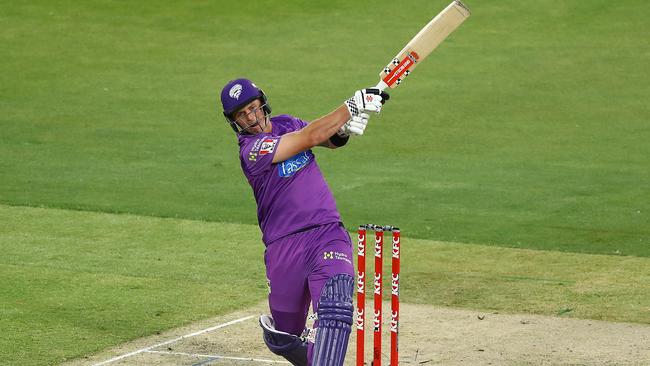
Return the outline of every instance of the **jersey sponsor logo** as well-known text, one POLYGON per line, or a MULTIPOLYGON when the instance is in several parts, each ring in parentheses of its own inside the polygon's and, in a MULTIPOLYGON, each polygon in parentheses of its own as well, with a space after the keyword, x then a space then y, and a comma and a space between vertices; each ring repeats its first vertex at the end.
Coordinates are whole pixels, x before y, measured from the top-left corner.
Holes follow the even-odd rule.
POLYGON ((252 148, 251 146, 251 151, 254 152, 258 152, 260 149, 263 139, 256 139, 253 143, 252 148))
POLYGON ((352 264, 352 263, 347 254, 341 252, 335 251, 325 251, 323 254, 323 259, 326 260, 335 260, 344 261, 350 264, 352 264))
POLYGON ((278 140, 270 139, 263 139, 261 143, 261 146, 259 151, 259 155, 264 155, 272 153, 274 151, 277 141, 278 140))
POLYGON ((303 168, 311 161, 313 155, 310 151, 306 151, 296 155, 291 158, 284 161, 278 165, 278 170, 279 176, 284 178, 293 176, 296 172, 303 168))
POLYGON ((260 148, 262 147, 263 141, 266 139, 256 139, 253 143, 250 151, 248 155, 248 160, 252 162, 256 162, 257 160, 258 155, 260 152, 260 148))
POLYGON ((258 139, 254 141, 250 150, 248 154, 248 160, 252 162, 256 162, 258 157, 269 154, 273 152, 277 143, 277 140, 268 138, 261 138, 263 139, 258 139))

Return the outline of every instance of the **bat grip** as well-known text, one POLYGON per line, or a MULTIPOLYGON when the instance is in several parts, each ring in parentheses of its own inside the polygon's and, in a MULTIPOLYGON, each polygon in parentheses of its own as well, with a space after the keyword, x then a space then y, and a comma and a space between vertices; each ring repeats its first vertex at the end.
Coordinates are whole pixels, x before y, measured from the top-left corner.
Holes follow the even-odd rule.
POLYGON ((380 80, 378 84, 374 87, 381 90, 381 91, 385 91, 384 90, 389 87, 388 86, 383 80, 380 80))

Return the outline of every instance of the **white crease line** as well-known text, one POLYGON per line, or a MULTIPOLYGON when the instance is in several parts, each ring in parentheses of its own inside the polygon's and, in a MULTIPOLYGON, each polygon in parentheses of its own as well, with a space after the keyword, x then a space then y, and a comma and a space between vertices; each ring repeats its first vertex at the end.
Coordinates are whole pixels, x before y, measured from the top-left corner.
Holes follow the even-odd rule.
POLYGON ((212 331, 235 324, 241 322, 248 320, 254 317, 253 315, 245 317, 222 324, 202 330, 197 332, 186 335, 170 340, 163 342, 122 355, 107 360, 93 365, 94 366, 106 365, 107 364, 151 350, 151 349, 166 345, 188 338, 203 334, 212 331))
POLYGON ((265 359, 250 358, 240 357, 234 357, 217 355, 201 354, 195 354, 180 352, 156 351, 152 350, 148 350, 147 353, 151 353, 169 355, 175 355, 197 357, 219 359, 237 360, 244 361, 249 361, 266 363, 289 364, 289 362, 285 361, 280 361, 265 359))

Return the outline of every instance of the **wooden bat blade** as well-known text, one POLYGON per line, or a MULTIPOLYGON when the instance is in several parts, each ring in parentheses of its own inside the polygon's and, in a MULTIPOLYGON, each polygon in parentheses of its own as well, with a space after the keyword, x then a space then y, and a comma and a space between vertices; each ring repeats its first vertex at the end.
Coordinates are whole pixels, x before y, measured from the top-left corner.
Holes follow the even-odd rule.
POLYGON ((381 80, 377 87, 383 90, 387 87, 394 88, 398 86, 403 80, 422 61, 461 24, 469 17, 470 13, 469 8, 459 0, 455 0, 437 15, 410 40, 406 45, 388 64, 379 74, 381 80))

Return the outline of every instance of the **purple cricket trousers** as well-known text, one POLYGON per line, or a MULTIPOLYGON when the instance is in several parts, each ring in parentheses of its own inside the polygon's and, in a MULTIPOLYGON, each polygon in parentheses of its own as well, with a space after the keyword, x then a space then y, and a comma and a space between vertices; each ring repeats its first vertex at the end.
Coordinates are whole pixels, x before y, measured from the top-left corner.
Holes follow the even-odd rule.
MULTIPOLYGON (((301 335, 305 328, 310 301, 314 312, 318 311, 318 302, 323 286, 330 277, 339 274, 348 274, 354 278, 354 271, 352 245, 349 235, 341 223, 331 223, 286 236, 274 241, 267 246, 265 253, 266 274, 269 282, 270 292, 268 297, 270 310, 277 329, 286 332, 297 335, 301 335)), ((311 361, 313 344, 309 342, 308 356, 311 361)))

